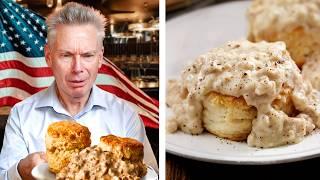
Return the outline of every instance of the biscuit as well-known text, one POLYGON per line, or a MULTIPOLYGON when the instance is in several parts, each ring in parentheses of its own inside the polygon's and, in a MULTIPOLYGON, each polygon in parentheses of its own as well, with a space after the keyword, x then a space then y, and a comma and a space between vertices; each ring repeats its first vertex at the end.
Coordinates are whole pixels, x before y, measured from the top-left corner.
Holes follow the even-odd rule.
POLYGON ((50 124, 47 130, 46 137, 45 135, 46 153, 50 172, 51 171, 57 173, 64 167, 69 163, 71 157, 76 153, 87 147, 91 144, 90 136, 91 134, 88 128, 79 124, 75 122, 65 120, 67 121, 61 121, 50 124))
POLYGON ((205 129, 211 133, 223 138, 225 138, 236 141, 241 141, 246 139, 248 135, 251 131, 252 125, 252 120, 257 117, 257 112, 256 107, 248 106, 243 98, 239 98, 230 96, 228 96, 213 92, 210 92, 206 99, 203 103, 204 108, 203 115, 203 121, 205 129))
POLYGON ((144 150, 144 147, 142 143, 134 139, 130 138, 123 138, 112 135, 106 135, 108 136, 103 136, 100 138, 100 142, 98 146, 104 151, 112 152, 117 155, 121 158, 127 159, 133 161, 143 160, 144 153, 143 148, 144 150))
MULTIPOLYGON (((246 140, 252 128, 252 122, 257 116, 257 111, 255 107, 247 105, 246 101, 242 97, 236 98, 238 97, 228 96, 213 92, 210 92, 207 97, 203 104, 204 108, 203 115, 203 121, 205 129, 211 133, 216 135, 219 137, 226 138, 231 140, 238 141, 246 140)), ((293 103, 291 97, 292 90, 289 88, 283 88, 276 99, 272 102, 272 107, 276 109, 285 112, 289 116, 295 115, 296 111, 293 103)))

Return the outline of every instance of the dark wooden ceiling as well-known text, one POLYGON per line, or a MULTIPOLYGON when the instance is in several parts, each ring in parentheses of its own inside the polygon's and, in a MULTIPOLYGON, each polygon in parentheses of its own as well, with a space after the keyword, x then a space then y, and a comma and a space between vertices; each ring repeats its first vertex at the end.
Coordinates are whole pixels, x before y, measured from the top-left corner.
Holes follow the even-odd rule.
MULTIPOLYGON (((63 4, 72 1, 77 2, 95 7, 95 8, 100 10, 109 18, 111 22, 117 23, 124 22, 137 22, 141 21, 145 22, 151 20, 151 19, 159 16, 159 0, 63 0, 63 4)), ((46 0, 20 0, 20 3, 27 4, 29 8, 33 9, 39 12, 45 16, 51 12, 55 8, 56 4, 56 0, 54 0, 54 5, 51 9, 46 6, 46 0)))
POLYGON ((134 22, 143 21, 147 21, 151 19, 153 17, 158 17, 159 13, 159 0, 94 0, 90 1, 86 0, 74 0, 76 1, 84 4, 88 4, 98 9, 99 9, 105 14, 109 16, 111 21, 119 22, 120 21, 134 22))

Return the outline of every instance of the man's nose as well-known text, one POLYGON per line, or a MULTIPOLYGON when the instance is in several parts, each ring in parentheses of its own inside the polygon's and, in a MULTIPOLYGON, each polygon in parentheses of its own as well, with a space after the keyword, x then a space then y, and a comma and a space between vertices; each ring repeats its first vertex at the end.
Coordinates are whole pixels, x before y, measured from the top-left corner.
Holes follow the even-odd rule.
POLYGON ((73 59, 72 71, 76 73, 82 72, 83 71, 82 62, 81 64, 81 59, 80 55, 75 55, 73 59))

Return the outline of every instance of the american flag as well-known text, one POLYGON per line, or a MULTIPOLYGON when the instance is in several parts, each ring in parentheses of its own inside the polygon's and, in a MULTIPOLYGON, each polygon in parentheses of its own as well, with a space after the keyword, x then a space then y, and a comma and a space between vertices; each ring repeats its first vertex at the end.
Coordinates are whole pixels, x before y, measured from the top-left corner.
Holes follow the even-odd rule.
MULTIPOLYGON (((0 0, 0 89, 0 106, 11 106, 35 93, 48 87, 53 82, 54 78, 51 71, 47 66, 44 56, 44 45, 47 41, 46 36, 46 30, 45 19, 36 13, 10 0, 0 0)), ((133 84, 112 62, 105 58, 105 62, 99 70, 96 82, 97 86, 104 90, 114 94, 123 99, 131 106, 136 109, 144 122, 146 127, 158 128, 159 124, 159 116, 158 101, 151 98, 133 84)))

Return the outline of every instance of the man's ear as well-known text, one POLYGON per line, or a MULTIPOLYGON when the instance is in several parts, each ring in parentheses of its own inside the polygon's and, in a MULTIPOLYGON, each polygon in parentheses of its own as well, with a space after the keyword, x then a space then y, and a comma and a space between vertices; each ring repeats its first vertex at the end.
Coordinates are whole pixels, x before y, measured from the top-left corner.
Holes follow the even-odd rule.
POLYGON ((100 55, 99 60, 99 68, 101 68, 103 62, 104 52, 104 47, 102 47, 101 51, 99 57, 100 55))
POLYGON ((51 67, 52 65, 51 52, 48 44, 45 44, 44 50, 46 63, 47 63, 48 67, 51 67))

